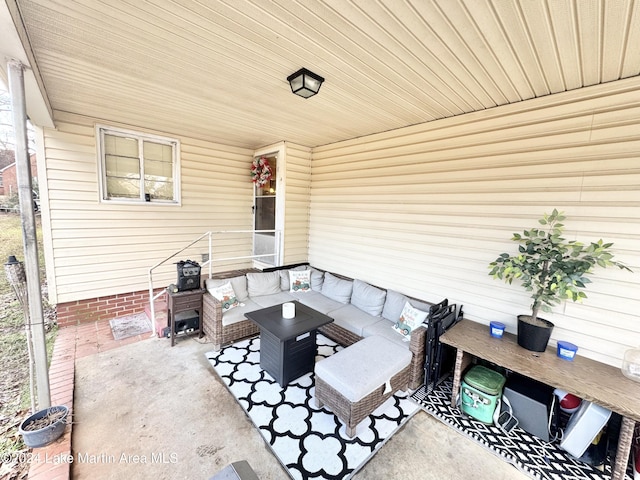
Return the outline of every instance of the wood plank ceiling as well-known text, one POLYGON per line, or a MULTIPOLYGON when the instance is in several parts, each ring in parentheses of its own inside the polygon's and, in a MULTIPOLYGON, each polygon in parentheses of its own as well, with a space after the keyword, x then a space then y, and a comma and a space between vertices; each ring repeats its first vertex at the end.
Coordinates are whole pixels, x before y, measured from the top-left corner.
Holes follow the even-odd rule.
POLYGON ((132 126, 250 148, 285 140, 311 147, 512 103, 640 74, 640 0, 104 0, 11 0, 17 4, 53 109, 87 115, 132 126), (285 77, 303 66, 327 78, 318 95, 306 100, 291 93, 285 77))

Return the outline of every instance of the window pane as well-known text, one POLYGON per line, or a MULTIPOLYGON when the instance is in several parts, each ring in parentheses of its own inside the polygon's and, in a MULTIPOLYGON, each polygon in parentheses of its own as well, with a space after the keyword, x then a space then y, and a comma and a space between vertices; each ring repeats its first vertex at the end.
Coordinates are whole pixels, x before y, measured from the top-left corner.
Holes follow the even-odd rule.
POLYGON ((105 146, 105 153, 120 156, 134 157, 138 159, 138 142, 136 139, 117 136, 113 135, 105 134, 104 138, 105 146))
POLYGON ((271 196, 276 195, 276 177, 277 161, 277 157, 267 157, 267 159, 271 168, 272 175, 268 182, 264 185, 256 188, 256 196, 271 196))
POLYGON ((140 198, 139 184, 140 186, 139 180, 133 179, 114 177, 107 177, 107 190, 110 197, 115 198, 140 198))
POLYGON ((107 184, 107 196, 113 198, 140 198, 140 193, 139 181, 140 177, 140 168, 138 152, 138 142, 135 138, 130 138, 113 135, 105 134, 104 139, 105 161, 105 169, 107 184))
POLYGON ((143 144, 144 151, 144 155, 145 159, 149 159, 154 160, 167 162, 172 163, 172 146, 164 144, 156 143, 148 141, 144 141, 143 144))
POLYGON ((173 200, 173 182, 151 181, 145 180, 145 193, 149 193, 152 199, 173 200))
MULTIPOLYGON (((275 197, 256 197, 255 226, 256 230, 275 230, 275 197)), ((275 233, 271 233, 272 236, 275 233)))
POLYGON ((160 177, 168 179, 172 178, 173 173, 172 170, 172 162, 165 162, 150 160, 145 158, 144 168, 145 174, 145 178, 156 177, 160 177))
POLYGON ((139 159, 135 157, 136 158, 116 156, 107 154, 105 159, 106 173, 107 176, 113 176, 135 178, 139 179, 140 175, 139 168, 139 159))
POLYGON ((150 194, 152 199, 173 200, 173 149, 171 145, 161 144, 148 141, 143 141, 144 155, 144 167, 145 193, 150 194))

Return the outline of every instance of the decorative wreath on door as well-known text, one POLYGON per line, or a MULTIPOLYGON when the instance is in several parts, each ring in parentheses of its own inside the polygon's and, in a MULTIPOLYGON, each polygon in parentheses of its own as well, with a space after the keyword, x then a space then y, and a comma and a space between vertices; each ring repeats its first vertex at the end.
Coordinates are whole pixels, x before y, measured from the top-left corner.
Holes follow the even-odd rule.
POLYGON ((262 156, 254 159, 252 163, 251 174, 253 183, 258 187, 264 186, 272 177, 272 169, 266 157, 262 156))

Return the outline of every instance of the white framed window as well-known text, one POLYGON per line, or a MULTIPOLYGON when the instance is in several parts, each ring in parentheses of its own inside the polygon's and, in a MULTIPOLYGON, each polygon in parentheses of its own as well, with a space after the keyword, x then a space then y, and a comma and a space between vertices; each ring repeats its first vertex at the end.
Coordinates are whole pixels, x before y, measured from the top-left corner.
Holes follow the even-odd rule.
POLYGON ((100 201, 144 202, 149 203, 180 204, 180 184, 179 171, 180 145, 179 140, 111 127, 96 125, 96 132, 100 165, 100 201))

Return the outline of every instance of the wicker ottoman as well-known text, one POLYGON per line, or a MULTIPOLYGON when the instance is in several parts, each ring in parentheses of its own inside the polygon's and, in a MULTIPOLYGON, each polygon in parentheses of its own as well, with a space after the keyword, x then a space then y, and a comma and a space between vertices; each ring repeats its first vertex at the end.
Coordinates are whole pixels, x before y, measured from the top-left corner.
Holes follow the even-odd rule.
POLYGON ((410 365, 412 355, 409 350, 380 336, 370 336, 315 364, 315 397, 318 408, 327 405, 346 426, 346 435, 351 438, 355 435, 356 426, 397 391, 408 389, 410 365))

